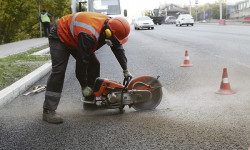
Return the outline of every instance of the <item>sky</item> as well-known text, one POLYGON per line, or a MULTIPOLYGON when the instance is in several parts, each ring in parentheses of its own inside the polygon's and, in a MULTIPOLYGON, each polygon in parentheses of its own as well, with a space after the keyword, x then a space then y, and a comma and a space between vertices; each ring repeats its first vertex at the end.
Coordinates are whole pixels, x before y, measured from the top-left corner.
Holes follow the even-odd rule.
MULTIPOLYGON (((149 10, 153 10, 154 8, 158 8, 160 4, 165 4, 165 3, 169 4, 173 3, 174 4, 181 5, 179 6, 189 5, 190 1, 192 6, 195 6, 195 1, 197 0, 120 0, 121 8, 123 9, 127 9, 128 11, 128 16, 131 17, 136 17, 141 16, 143 11, 147 9, 149 10)), ((220 1, 218 0, 198 0, 198 5, 202 5, 208 3, 213 3, 217 1, 218 2, 220 1)), ((229 4, 233 4, 236 2, 242 1, 240 0, 227 0, 228 5, 229 4)))

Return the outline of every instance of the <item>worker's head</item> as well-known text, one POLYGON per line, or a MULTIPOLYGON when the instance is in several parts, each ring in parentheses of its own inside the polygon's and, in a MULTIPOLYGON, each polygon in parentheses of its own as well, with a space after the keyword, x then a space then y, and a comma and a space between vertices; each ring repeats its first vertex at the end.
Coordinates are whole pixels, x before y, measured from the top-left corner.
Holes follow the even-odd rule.
POLYGON ((43 12, 46 12, 45 8, 44 10, 43 8, 43 12))
POLYGON ((114 17, 116 18, 111 18, 106 22, 105 20, 106 27, 107 25, 105 32, 106 38, 109 39, 112 37, 114 37, 122 44, 126 43, 128 39, 128 36, 130 32, 130 26, 128 22, 125 18, 121 17, 114 17))

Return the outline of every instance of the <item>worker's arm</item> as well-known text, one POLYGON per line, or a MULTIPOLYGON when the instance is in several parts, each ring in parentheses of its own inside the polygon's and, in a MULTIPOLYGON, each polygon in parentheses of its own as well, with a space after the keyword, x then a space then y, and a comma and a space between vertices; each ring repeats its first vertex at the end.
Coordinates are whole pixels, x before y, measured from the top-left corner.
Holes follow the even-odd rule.
POLYGON ((86 87, 87 85, 87 70, 89 62, 89 59, 92 52, 91 51, 93 48, 95 44, 95 41, 93 37, 86 33, 82 32, 81 32, 78 37, 79 42, 78 45, 76 60, 76 76, 79 81, 81 85, 81 87, 86 87))
POLYGON ((48 17, 51 17, 51 15, 47 12, 48 17))
POLYGON ((113 44, 115 45, 111 46, 111 48, 114 54, 117 59, 123 70, 127 70, 127 59, 125 53, 125 51, 122 45, 120 44, 113 44))
POLYGON ((125 51, 123 47, 116 39, 112 39, 111 42, 112 40, 112 44, 109 44, 113 52, 121 66, 123 70, 124 77, 127 78, 129 77, 132 78, 132 76, 130 72, 128 71, 127 66, 127 59, 125 53, 125 51))

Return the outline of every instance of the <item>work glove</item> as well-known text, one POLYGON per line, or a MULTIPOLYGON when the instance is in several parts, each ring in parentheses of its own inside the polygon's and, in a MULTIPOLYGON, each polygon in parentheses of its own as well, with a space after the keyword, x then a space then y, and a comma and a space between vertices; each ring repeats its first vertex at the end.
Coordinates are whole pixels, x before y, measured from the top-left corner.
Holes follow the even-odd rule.
POLYGON ((124 70, 123 69, 124 77, 127 78, 129 77, 132 78, 132 76, 130 72, 129 73, 128 69, 124 70))
POLYGON ((83 87, 82 92, 83 96, 86 97, 91 96, 93 93, 92 89, 90 87, 86 86, 87 87, 83 87))
POLYGON ((107 39, 105 39, 106 44, 111 47, 113 46, 111 40, 107 39))

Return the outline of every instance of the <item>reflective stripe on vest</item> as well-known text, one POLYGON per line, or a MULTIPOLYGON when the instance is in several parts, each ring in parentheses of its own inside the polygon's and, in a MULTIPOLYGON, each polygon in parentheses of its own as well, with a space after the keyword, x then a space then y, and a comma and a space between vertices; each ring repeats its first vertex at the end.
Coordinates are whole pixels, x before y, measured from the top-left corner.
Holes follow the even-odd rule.
POLYGON ((50 18, 48 16, 46 12, 45 14, 41 14, 41 21, 44 22, 50 22, 50 18))
POLYGON ((95 35, 96 39, 96 41, 98 41, 99 35, 99 33, 91 26, 87 24, 81 22, 75 21, 75 19, 79 14, 80 13, 76 13, 73 17, 70 25, 70 30, 73 37, 74 39, 74 26, 80 27, 90 31, 91 33, 95 35))

